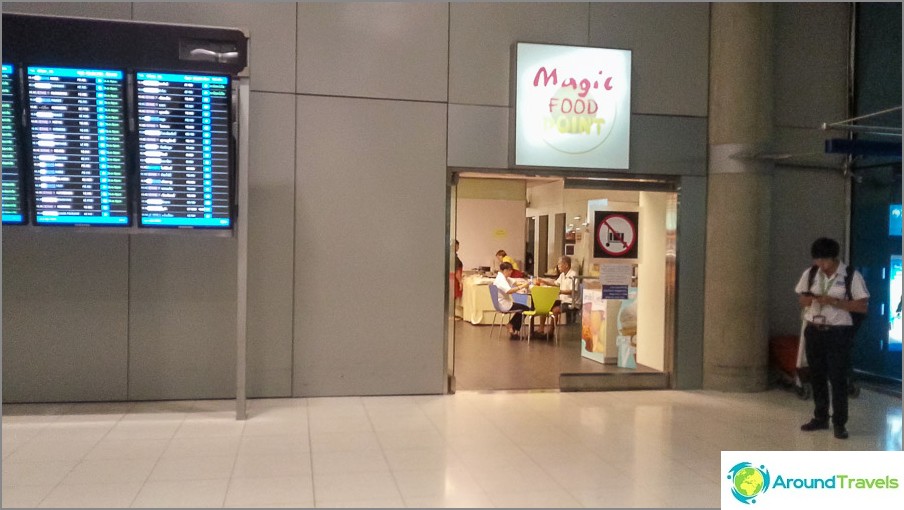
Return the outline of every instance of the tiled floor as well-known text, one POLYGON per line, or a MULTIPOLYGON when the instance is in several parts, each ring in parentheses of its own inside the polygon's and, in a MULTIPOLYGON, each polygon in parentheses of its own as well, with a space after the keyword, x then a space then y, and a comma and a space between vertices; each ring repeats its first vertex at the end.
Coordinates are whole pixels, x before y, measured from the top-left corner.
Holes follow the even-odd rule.
MULTIPOLYGON (((582 357, 579 324, 560 326, 558 342, 536 338, 529 342, 525 340, 511 341, 504 329, 497 325, 492 337, 490 325, 473 325, 465 321, 455 321, 455 376, 457 389, 469 391, 559 389, 559 376, 563 373, 600 373, 625 371, 616 367, 615 363, 605 365, 582 357)), ((634 373, 654 371, 641 365, 634 373)))
POLYGON ((836 441, 829 431, 802 433, 797 427, 810 416, 810 404, 784 390, 750 394, 665 391, 590 393, 527 392, 523 393, 462 393, 446 396, 430 396, 251 400, 248 421, 236 422, 233 401, 166 402, 121 404, 4 405, 2 429, 2 507, 663 507, 719 507, 720 450, 901 450, 901 400, 866 390, 851 403, 850 440, 836 441))

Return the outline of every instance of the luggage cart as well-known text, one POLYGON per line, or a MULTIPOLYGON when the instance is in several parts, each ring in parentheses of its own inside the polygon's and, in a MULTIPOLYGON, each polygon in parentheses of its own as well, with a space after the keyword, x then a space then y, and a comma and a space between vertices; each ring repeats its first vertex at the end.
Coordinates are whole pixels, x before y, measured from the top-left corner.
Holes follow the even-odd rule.
POLYGON ((802 400, 808 400, 812 394, 812 388, 809 383, 807 375, 808 368, 800 365, 805 363, 801 341, 803 330, 800 336, 780 336, 771 338, 769 344, 769 357, 770 365, 778 375, 778 384, 794 392, 802 400))

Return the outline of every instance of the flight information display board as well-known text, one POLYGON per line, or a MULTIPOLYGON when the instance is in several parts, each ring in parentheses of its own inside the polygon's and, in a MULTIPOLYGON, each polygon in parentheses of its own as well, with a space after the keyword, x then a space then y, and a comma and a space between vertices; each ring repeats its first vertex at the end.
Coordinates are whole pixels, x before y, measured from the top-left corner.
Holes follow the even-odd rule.
POLYGON ((125 118, 123 72, 115 70, 77 69, 71 68, 27 67, 29 115, 35 196, 35 223, 43 224, 129 225, 125 149, 125 118))
POLYGON ((230 82, 227 76, 138 72, 136 76, 139 155, 140 207, 140 226, 231 228, 231 195, 232 183, 230 141, 230 82))
POLYGON ((2 223, 21 224, 25 220, 22 196, 22 182, 19 149, 19 135, 16 125, 16 96, 14 92, 14 85, 15 73, 12 65, 2 64, 2 223))

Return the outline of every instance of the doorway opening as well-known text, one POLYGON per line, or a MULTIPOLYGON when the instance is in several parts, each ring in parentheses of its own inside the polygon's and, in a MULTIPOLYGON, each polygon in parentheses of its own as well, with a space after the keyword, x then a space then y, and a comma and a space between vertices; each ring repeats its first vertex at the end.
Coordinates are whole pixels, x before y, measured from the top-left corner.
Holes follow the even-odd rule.
POLYGON ((457 253, 463 265, 461 295, 450 308, 454 325, 450 332, 449 366, 455 391, 639 389, 667 387, 673 359, 676 271, 677 184, 664 179, 619 179, 575 178, 558 175, 524 175, 460 172, 453 177, 450 236, 461 244, 457 253), (490 290, 502 261, 495 255, 502 249, 528 277, 543 278, 548 285, 558 278, 560 258, 568 256, 577 275, 571 277, 571 298, 558 317, 556 336, 510 339, 505 326, 510 318, 497 311, 490 290), (616 219, 600 223, 601 218, 614 218, 626 213, 635 224, 633 233, 622 233, 616 219), (596 227, 605 225, 602 244, 596 227), (620 243, 600 251, 607 240, 620 243), (635 251, 622 251, 630 243, 635 251))

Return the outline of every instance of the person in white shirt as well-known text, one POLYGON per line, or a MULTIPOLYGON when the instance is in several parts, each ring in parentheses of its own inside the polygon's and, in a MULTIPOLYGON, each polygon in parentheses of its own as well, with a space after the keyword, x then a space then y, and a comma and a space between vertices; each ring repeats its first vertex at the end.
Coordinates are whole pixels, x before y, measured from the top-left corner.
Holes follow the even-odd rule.
MULTIPOLYGON (((577 274, 572 268, 572 258, 566 255, 559 258, 557 263, 557 267, 559 274, 556 280, 538 278, 537 281, 540 285, 554 285, 559 287, 559 297, 553 305, 552 312, 556 319, 557 324, 563 303, 570 305, 573 303, 574 285, 577 274)), ((546 328, 546 317, 540 317, 540 330, 534 333, 541 336, 550 336, 552 332, 552 326, 546 328)))
POLYGON ((810 370, 815 407, 814 418, 800 427, 802 431, 812 431, 829 428, 829 412, 830 396, 827 383, 831 383, 832 423, 834 427, 834 437, 846 440, 849 436, 845 427, 848 417, 848 375, 851 365, 851 350, 855 333, 853 314, 866 314, 868 307, 869 293, 862 275, 853 269, 849 274, 847 265, 839 261, 840 246, 837 241, 827 238, 819 238, 811 245, 811 255, 815 264, 803 273, 795 289, 799 296, 799 305, 806 309, 804 316, 806 323, 804 333, 805 351, 810 370))
POLYGON ((513 268, 510 262, 502 262, 494 283, 498 290, 497 296, 499 308, 504 311, 514 311, 511 319, 507 326, 511 341, 519 339, 518 331, 520 331, 523 317, 521 312, 531 309, 527 306, 513 301, 512 294, 527 288, 530 282, 517 282, 511 278, 513 268))

